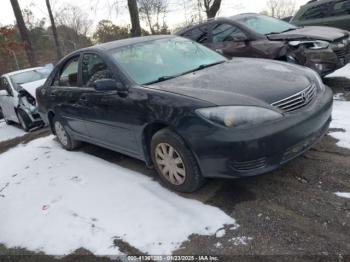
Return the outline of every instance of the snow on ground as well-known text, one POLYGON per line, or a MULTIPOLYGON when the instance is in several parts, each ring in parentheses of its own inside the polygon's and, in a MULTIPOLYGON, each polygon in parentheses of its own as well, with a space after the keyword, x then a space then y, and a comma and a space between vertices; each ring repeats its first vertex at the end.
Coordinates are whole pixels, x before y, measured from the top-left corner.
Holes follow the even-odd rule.
POLYGON ((349 198, 350 200, 350 193, 340 192, 336 192, 338 193, 334 193, 338 196, 344 198, 349 198))
POLYGON ((341 131, 331 132, 330 133, 331 136, 338 140, 337 144, 338 146, 350 149, 350 102, 348 101, 339 101, 335 100, 334 102, 332 118, 333 118, 330 128, 342 129, 341 131))
POLYGON ((342 68, 336 71, 331 74, 327 75, 327 78, 338 77, 345 77, 350 79, 350 63, 348 64, 342 68))
POLYGON ((21 129, 15 126, 9 126, 2 120, 0 120, 0 142, 1 142, 16 138, 17 137, 24 136, 26 133, 21 129))
POLYGON ((113 239, 119 238, 140 250, 152 254, 169 254, 192 234, 213 235, 226 224, 231 224, 237 229, 236 221, 219 209, 194 200, 184 198, 164 188, 148 177, 82 152, 65 152, 51 136, 36 140, 26 145, 21 145, 0 155, 0 164, 1 168, 0 179, 0 242, 8 247, 20 247, 35 251, 42 251, 47 254, 58 255, 67 254, 81 247, 85 248, 97 255, 120 255, 118 248, 113 246, 113 239))

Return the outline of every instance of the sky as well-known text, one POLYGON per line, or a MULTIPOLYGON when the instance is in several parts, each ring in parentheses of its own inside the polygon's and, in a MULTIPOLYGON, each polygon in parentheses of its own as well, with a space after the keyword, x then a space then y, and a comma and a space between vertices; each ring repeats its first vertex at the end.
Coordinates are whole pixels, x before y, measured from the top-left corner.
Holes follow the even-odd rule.
MULTIPOLYGON (((116 0, 118 7, 112 6, 113 0, 51 0, 53 10, 57 9, 62 6, 69 4, 78 6, 89 15, 89 17, 93 22, 92 30, 100 20, 105 19, 111 20, 115 23, 121 25, 129 24, 129 16, 126 5, 127 0, 116 0)), ((266 0, 222 0, 222 6, 218 16, 230 16, 238 13, 251 12, 259 12, 264 10, 266 6, 266 0)), ((169 4, 169 11, 166 18, 167 24, 172 28, 184 21, 187 14, 188 6, 185 4, 187 0, 168 0, 169 4)), ((36 18, 40 19, 44 17, 47 18, 46 6, 44 0, 18 0, 21 7, 22 8, 30 7, 36 18)), ((10 0, 1 0, 0 19, 0 24, 2 25, 13 24, 15 20, 10 2, 10 0)), ((296 0, 298 6, 305 4, 309 0, 296 0)))

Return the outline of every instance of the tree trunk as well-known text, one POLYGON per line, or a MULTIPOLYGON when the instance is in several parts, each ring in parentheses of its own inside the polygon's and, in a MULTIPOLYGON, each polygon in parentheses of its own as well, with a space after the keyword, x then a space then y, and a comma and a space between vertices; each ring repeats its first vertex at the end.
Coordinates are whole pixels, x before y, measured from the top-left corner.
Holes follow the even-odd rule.
POLYGON ((208 19, 213 18, 215 17, 217 13, 220 9, 221 4, 222 0, 214 0, 213 4, 210 7, 209 4, 210 1, 206 0, 204 0, 205 2, 205 10, 208 19))
POLYGON ((128 7, 130 15, 132 27, 131 32, 132 37, 142 36, 141 35, 141 28, 140 24, 139 13, 138 9, 137 2, 136 0, 128 0, 128 7))
POLYGON ((57 58, 58 61, 62 56, 61 48, 59 43, 57 31, 54 19, 51 8, 50 1, 51 0, 46 0, 46 5, 48 10, 49 16, 51 22, 51 26, 54 40, 56 48, 57 58))
POLYGON ((36 66, 36 62, 35 55, 33 50, 31 41, 24 21, 20 7, 17 0, 10 0, 17 23, 18 29, 19 29, 22 40, 25 44, 26 53, 30 64, 32 67, 36 66))

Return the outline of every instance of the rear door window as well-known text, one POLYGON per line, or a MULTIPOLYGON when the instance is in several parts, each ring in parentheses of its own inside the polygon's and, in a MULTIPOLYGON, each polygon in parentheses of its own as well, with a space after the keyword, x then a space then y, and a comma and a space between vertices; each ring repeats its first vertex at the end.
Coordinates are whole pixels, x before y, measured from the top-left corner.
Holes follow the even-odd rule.
POLYGON ((235 26, 228 24, 218 24, 212 31, 212 39, 213 43, 231 42, 234 41, 241 41, 242 39, 246 39, 246 35, 245 34, 242 30, 235 26))
POLYGON ((183 36, 190 39, 195 41, 199 43, 207 43, 209 39, 208 36, 208 26, 201 26, 203 27, 198 27, 184 33, 183 36))

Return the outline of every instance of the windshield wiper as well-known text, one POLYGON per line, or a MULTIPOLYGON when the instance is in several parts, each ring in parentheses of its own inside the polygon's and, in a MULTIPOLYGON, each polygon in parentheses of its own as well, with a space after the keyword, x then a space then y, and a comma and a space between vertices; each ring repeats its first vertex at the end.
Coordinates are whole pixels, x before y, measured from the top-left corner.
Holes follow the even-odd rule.
POLYGON ((200 70, 213 66, 226 62, 224 61, 225 60, 213 63, 200 65, 195 71, 200 70))
POLYGON ((298 27, 296 28, 290 28, 286 30, 279 32, 271 32, 265 35, 269 35, 278 34, 284 33, 298 29, 300 29, 298 27))
POLYGON ((218 62, 207 64, 203 64, 194 69, 187 71, 183 73, 171 76, 162 76, 155 80, 144 84, 145 85, 149 85, 161 82, 178 77, 184 75, 197 71, 210 67, 216 65, 220 64, 225 62, 225 60, 223 60, 218 62))
POLYGON ((162 76, 155 80, 144 84, 144 85, 148 85, 161 82, 177 77, 179 75, 174 75, 176 76, 162 76))

